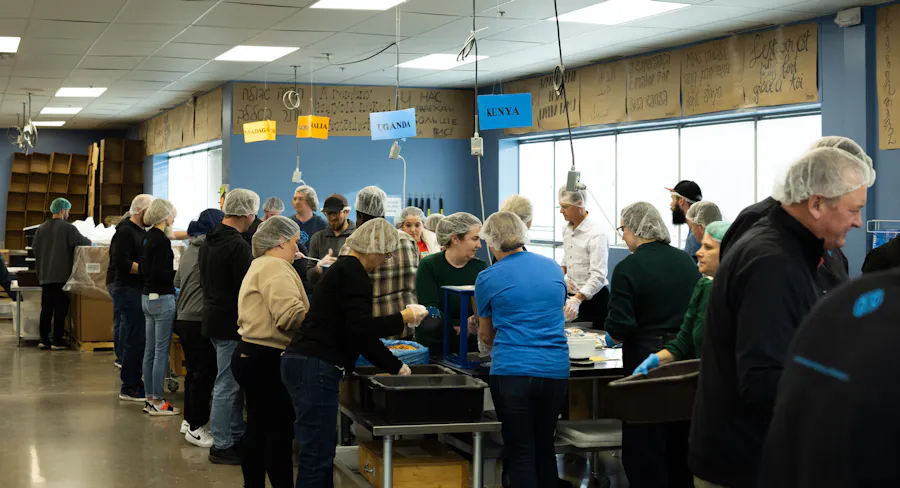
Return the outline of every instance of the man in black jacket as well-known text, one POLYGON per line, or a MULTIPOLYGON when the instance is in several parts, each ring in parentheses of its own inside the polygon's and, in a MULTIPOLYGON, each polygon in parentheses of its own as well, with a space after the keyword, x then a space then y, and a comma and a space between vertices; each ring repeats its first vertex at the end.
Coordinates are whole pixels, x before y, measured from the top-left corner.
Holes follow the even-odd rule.
POLYGON ((140 265, 145 235, 143 215, 154 198, 150 195, 143 194, 134 198, 130 210, 130 218, 119 223, 110 245, 110 263, 115 276, 113 281, 112 296, 114 316, 120 319, 120 336, 122 355, 120 359, 122 365, 121 374, 122 385, 119 396, 120 400, 144 403, 145 393, 142 378, 142 363, 145 345, 145 319, 142 307, 143 278, 140 272, 140 265))
POLYGON ((885 243, 869 252, 865 260, 861 271, 866 274, 882 271, 900 267, 900 235, 885 243))
POLYGON ((251 247, 241 234, 247 232, 256 217, 260 204, 259 196, 250 190, 237 189, 228 193, 223 208, 225 219, 210 231, 199 249, 199 265, 201 285, 204 297, 201 327, 203 335, 210 339, 216 351, 218 371, 213 392, 210 422, 214 443, 210 449, 209 458, 212 463, 240 465, 241 459, 238 444, 244 433, 243 410, 243 396, 231 370, 232 355, 240 340, 238 332, 238 295, 242 281, 252 261, 251 247))
POLYGON ((704 333, 701 370, 694 410, 690 444, 690 466, 700 486, 755 487, 762 447, 773 411, 777 387, 788 347, 798 326, 821 295, 814 280, 825 250, 841 248, 850 229, 862 227, 861 210, 865 205, 868 187, 874 183, 875 171, 860 159, 836 148, 817 148, 808 152, 791 166, 775 197, 782 204, 751 228, 732 249, 721 264, 712 288, 704 333))

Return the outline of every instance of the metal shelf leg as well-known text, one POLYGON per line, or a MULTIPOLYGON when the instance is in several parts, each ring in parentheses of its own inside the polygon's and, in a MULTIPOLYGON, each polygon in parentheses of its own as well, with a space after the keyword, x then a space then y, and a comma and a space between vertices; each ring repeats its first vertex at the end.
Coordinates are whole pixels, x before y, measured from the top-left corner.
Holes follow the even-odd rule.
POLYGON ((393 436, 389 435, 385 435, 383 438, 383 462, 384 466, 383 471, 383 488, 392 488, 392 452, 393 436))
POLYGON ((473 483, 473 488, 482 488, 483 486, 482 478, 483 472, 483 461, 482 456, 483 440, 484 432, 475 432, 473 435, 473 477, 472 475, 473 483))

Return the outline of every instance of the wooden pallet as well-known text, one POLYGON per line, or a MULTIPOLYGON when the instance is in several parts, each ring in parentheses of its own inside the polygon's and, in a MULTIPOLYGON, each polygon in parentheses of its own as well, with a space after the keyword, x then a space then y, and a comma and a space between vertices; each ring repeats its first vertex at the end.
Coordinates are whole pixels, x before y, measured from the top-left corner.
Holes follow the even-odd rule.
POLYGON ((110 350, 114 349, 114 342, 80 342, 75 339, 75 349, 84 352, 93 352, 97 350, 110 350))

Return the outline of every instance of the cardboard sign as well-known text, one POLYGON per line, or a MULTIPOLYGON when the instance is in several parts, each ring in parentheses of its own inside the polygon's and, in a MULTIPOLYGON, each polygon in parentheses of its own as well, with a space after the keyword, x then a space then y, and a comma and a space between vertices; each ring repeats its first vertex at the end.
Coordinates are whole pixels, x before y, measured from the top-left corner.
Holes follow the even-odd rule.
POLYGON ((478 95, 479 125, 480 130, 498 129, 524 127, 530 127, 532 123, 532 97, 530 93, 521 94, 493 95, 478 95))
POLYGON ((318 116, 309 115, 298 117, 296 138, 314 138, 327 140, 328 137, 330 118, 318 116))
POLYGON ((743 82, 746 98, 745 107, 767 106, 814 102, 818 101, 817 69, 818 53, 818 27, 816 23, 809 23, 744 35, 743 82))
POLYGON ((245 143, 249 143, 268 140, 276 140, 276 121, 272 120, 264 120, 262 121, 247 123, 243 124, 245 143))
POLYGON ((876 71, 878 102, 879 150, 900 149, 900 134, 896 133, 896 128, 900 126, 900 111, 893 108, 894 103, 900 101, 900 96, 897 95, 897 89, 894 85, 894 80, 900 80, 900 49, 895 54, 893 46, 900 46, 900 4, 878 9, 876 24, 876 71))
POLYGON ((743 84, 743 49, 742 38, 734 36, 729 38, 697 45, 683 50, 682 63, 682 100, 684 115, 692 115, 737 109, 743 107, 745 100, 743 84))
POLYGON ((416 136, 416 122, 415 107, 410 109, 386 112, 370 113, 370 120, 371 136, 372 140, 398 139, 416 136))

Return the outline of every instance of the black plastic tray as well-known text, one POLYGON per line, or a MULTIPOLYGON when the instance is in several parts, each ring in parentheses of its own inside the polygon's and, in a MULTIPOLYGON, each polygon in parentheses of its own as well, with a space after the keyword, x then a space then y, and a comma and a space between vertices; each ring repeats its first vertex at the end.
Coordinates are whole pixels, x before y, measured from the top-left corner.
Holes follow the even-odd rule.
MULTIPOLYGON (((374 366, 355 367, 353 374, 346 378, 347 398, 350 404, 344 406, 352 406, 361 408, 363 412, 374 412, 374 405, 370 387, 367 381, 369 377, 373 377, 379 375, 386 375, 383 370, 374 366)), ((440 365, 428 364, 426 365, 409 365, 412 375, 453 375, 457 373, 440 365)))
POLYGON ((474 422, 480 420, 483 414, 484 390, 489 387, 485 382, 466 375, 416 375, 412 376, 369 377, 368 381, 371 388, 375 414, 381 419, 390 424, 420 424, 466 422, 474 422))
POLYGON ((670 363, 650 371, 648 375, 639 374, 626 377, 609 383, 609 392, 608 405, 611 417, 633 423, 661 423, 691 419, 699 374, 700 359, 670 363))

